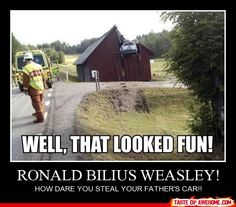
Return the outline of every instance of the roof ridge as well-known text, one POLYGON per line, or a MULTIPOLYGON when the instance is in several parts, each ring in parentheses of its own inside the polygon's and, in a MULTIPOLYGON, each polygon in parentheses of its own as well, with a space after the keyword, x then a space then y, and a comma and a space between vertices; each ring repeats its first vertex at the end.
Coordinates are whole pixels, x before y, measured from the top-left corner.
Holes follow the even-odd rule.
POLYGON ((100 37, 91 45, 81 54, 73 64, 75 65, 79 64, 83 64, 87 59, 100 44, 106 37, 109 33, 115 29, 117 29, 117 27, 115 24, 110 30, 105 33, 100 37))

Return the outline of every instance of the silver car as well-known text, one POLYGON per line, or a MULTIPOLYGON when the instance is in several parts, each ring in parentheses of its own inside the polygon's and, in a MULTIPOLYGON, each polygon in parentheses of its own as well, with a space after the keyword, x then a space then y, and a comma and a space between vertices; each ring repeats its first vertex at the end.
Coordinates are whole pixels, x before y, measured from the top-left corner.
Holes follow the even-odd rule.
POLYGON ((124 42, 120 48, 120 52, 123 54, 130 54, 137 53, 137 44, 136 46, 135 42, 131 41, 127 41, 129 42, 124 42))

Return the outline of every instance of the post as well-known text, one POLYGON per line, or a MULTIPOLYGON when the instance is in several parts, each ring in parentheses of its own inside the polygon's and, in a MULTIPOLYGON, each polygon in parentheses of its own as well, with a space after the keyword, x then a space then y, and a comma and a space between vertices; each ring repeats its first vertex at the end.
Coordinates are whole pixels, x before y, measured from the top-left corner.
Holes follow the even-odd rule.
POLYGON ((95 81, 96 87, 96 91, 97 93, 99 89, 98 88, 97 76, 95 76, 95 81))
POLYGON ((68 83, 68 69, 66 69, 66 79, 68 83))
POLYGON ((91 70, 92 77, 95 78, 96 91, 97 93, 100 89, 99 78, 99 72, 96 70, 91 70))
POLYGON ((100 90, 100 81, 99 72, 97 70, 97 80, 98 86, 98 90, 100 90))

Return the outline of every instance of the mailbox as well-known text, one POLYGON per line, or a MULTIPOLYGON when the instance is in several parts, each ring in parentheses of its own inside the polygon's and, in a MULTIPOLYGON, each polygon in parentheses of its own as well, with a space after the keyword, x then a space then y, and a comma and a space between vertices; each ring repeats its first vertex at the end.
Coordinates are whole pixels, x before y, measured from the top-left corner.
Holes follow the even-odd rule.
POLYGON ((96 70, 92 70, 91 73, 93 78, 96 78, 97 76, 98 71, 96 70))

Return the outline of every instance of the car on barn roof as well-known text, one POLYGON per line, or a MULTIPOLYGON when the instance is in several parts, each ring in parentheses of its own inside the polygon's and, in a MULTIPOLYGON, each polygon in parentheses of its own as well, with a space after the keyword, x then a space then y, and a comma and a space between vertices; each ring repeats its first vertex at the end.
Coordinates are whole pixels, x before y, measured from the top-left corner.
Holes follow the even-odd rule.
POLYGON ((123 43, 120 48, 120 52, 123 54, 132 54, 137 53, 137 46, 135 42, 131 41, 127 41, 123 43))

